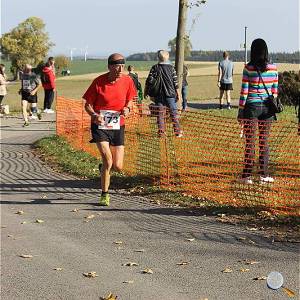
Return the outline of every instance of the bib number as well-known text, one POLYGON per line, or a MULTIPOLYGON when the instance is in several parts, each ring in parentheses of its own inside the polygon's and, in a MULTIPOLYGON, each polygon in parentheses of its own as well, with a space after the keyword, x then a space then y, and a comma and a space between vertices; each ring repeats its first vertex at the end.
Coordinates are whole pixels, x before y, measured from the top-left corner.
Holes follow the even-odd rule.
POLYGON ((30 90, 31 89, 31 85, 30 80, 23 80, 23 89, 26 90, 30 90))
POLYGON ((101 110, 100 113, 100 115, 102 115, 104 119, 104 124, 98 126, 99 129, 114 130, 119 130, 120 128, 120 113, 116 111, 108 110, 101 110))

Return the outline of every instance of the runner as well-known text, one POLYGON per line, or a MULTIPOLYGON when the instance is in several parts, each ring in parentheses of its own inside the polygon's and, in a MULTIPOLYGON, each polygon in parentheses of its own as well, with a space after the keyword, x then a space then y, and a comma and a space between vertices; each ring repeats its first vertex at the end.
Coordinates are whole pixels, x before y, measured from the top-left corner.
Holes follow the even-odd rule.
POLYGON ((20 96, 21 94, 22 110, 24 121, 23 127, 29 126, 29 119, 41 119, 41 113, 38 109, 37 107, 37 103, 38 99, 37 94, 38 89, 41 87, 41 83, 37 76, 33 71, 32 73, 32 66, 28 64, 26 64, 24 70, 22 74, 21 83, 21 88, 19 91, 20 96), (28 111, 28 104, 30 104, 30 111, 29 116, 27 111, 27 109, 28 111))
POLYGON ((112 167, 116 171, 121 171, 123 167, 124 149, 125 117, 128 116, 132 107, 132 101, 136 96, 136 90, 132 79, 127 75, 123 74, 125 63, 123 55, 115 53, 108 57, 108 68, 109 72, 99 76, 93 82, 83 96, 86 101, 85 108, 87 112, 91 117, 91 124, 92 142, 96 143, 102 159, 101 178, 101 186, 102 192, 100 200, 100 205, 104 206, 108 206, 110 202, 109 190, 110 182, 110 172, 112 167))

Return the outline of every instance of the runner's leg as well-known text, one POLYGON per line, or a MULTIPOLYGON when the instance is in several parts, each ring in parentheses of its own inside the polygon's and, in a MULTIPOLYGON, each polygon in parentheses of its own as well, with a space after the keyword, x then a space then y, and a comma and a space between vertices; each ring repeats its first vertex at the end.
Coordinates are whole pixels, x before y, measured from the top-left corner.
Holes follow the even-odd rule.
POLYGON ((101 186, 102 192, 108 192, 109 187, 110 183, 110 173, 113 163, 112 154, 109 146, 109 142, 104 141, 102 142, 97 143, 97 146, 102 158, 101 177, 101 186))
POLYGON ((223 102, 224 90, 220 89, 220 94, 219 99, 220 107, 219 105, 220 109, 223 107, 223 102))
POLYGON ((124 154, 124 146, 122 145, 120 146, 110 146, 111 151, 112 155, 113 165, 114 170, 118 172, 121 172, 123 168, 124 154))
POLYGON ((227 105, 230 106, 231 104, 231 92, 232 91, 228 90, 226 92, 227 105))
POLYGON ((22 111, 23 117, 25 122, 28 122, 28 115, 27 110, 28 102, 27 100, 23 100, 21 101, 22 105, 22 111))

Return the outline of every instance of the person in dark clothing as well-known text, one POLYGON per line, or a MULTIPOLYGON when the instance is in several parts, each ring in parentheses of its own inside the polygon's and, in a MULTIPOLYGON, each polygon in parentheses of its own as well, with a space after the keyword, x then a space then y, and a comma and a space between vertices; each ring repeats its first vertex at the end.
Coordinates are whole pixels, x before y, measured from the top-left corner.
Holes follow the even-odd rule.
POLYGON ((187 78, 189 75, 188 68, 185 64, 183 67, 183 72, 182 89, 182 112, 186 111, 187 109, 187 101, 188 85, 187 78))
POLYGON ((177 101, 182 102, 181 98, 181 94, 179 90, 177 75, 175 69, 169 60, 169 55, 168 51, 162 50, 158 50, 158 64, 154 65, 151 69, 147 78, 145 88, 145 97, 149 96, 149 91, 151 83, 153 78, 160 76, 161 82, 159 92, 154 98, 155 105, 158 112, 157 118, 158 128, 158 133, 161 137, 165 136, 166 111, 168 107, 172 120, 173 126, 176 137, 182 137, 182 132, 179 124, 177 106, 177 101))
POLYGON ((131 65, 129 65, 127 69, 128 70, 128 74, 132 79, 134 83, 135 87, 137 91, 137 103, 140 104, 142 103, 143 97, 142 85, 141 84, 139 81, 138 75, 135 71, 134 73, 134 67, 131 65))

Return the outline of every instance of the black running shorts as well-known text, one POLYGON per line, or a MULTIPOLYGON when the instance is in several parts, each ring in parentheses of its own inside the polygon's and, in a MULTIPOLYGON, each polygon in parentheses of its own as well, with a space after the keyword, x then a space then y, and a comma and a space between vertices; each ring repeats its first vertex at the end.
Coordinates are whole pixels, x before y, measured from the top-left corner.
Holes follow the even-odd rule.
POLYGON ((22 95, 22 100, 25 100, 29 102, 30 103, 37 103, 37 94, 33 95, 30 95, 30 92, 24 91, 22 91, 21 97, 22 95))
POLYGON ((220 89, 220 90, 224 90, 225 91, 229 90, 233 90, 233 86, 230 82, 230 84, 222 83, 221 81, 220 86, 221 84, 220 89))
POLYGON ((95 143, 102 142, 104 141, 109 142, 110 145, 115 146, 119 146, 124 145, 125 135, 125 125, 121 126, 119 130, 112 130, 100 129, 97 127, 99 126, 92 122, 91 127, 92 139, 89 143, 95 143))

